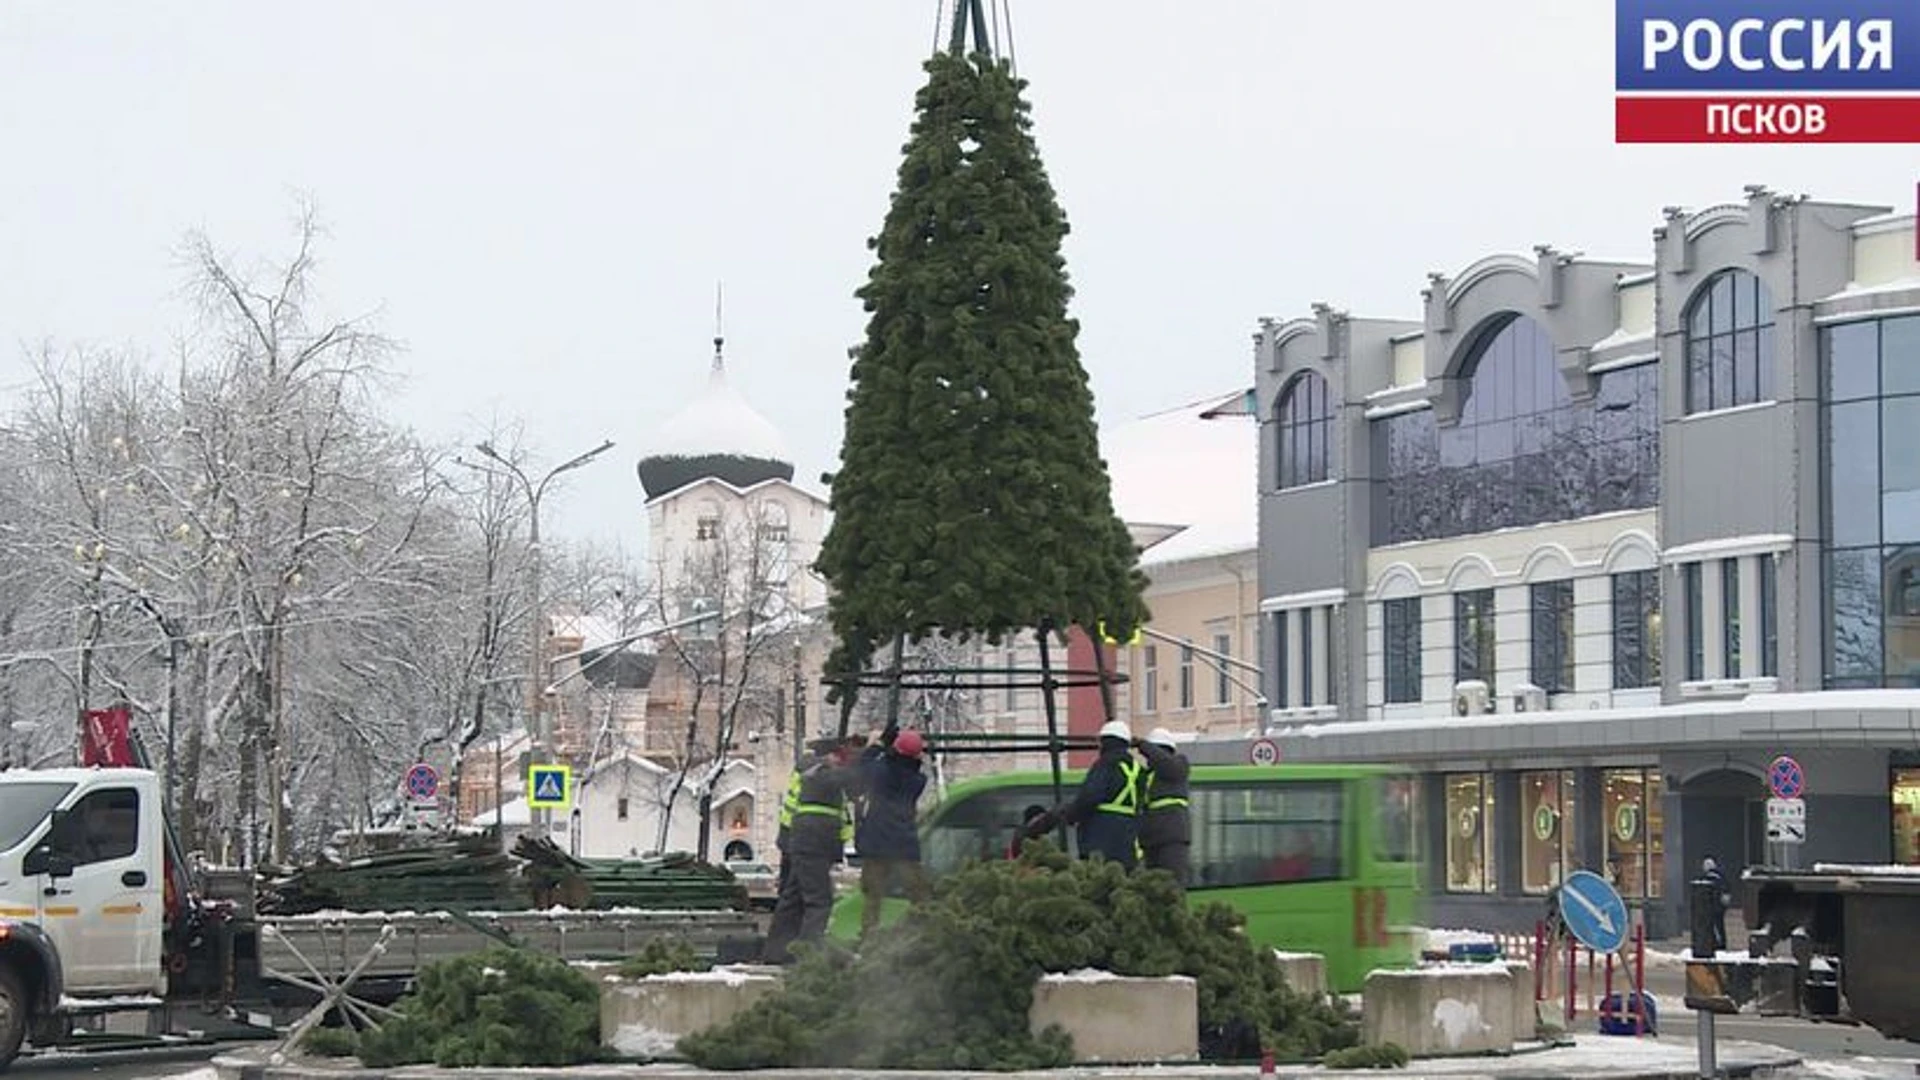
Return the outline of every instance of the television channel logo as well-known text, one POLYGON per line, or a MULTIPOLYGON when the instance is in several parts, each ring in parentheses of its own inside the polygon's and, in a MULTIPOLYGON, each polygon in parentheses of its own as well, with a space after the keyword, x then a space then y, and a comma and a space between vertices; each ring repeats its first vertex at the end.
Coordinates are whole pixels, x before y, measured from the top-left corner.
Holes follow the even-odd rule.
POLYGON ((1616 51, 1615 118, 1617 143, 1920 143, 1920 0, 1616 0, 1616 51))

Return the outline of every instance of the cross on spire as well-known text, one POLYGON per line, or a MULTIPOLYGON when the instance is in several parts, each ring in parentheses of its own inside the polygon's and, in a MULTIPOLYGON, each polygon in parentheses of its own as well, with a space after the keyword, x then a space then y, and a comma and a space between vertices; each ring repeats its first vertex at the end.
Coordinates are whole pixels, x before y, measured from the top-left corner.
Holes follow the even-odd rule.
MULTIPOLYGON (((954 8, 947 51, 956 56, 966 56, 968 29, 971 25, 973 42, 972 51, 984 54, 992 58, 1013 61, 1011 0, 953 0, 954 8), (1006 33, 1004 50, 999 48, 1003 21, 1006 33)), ((944 7, 944 0, 940 0, 936 10, 936 26, 940 8, 944 7)))

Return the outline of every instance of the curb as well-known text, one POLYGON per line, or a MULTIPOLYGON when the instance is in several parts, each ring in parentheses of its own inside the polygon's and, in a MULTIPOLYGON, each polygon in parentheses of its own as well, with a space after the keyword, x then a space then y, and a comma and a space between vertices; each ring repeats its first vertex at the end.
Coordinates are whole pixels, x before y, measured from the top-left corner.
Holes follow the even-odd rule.
MULTIPOLYGON (((1010 1080, 1226 1080, 1258 1075, 1257 1067, 1192 1065, 1126 1066, 1078 1065, 1055 1070, 1018 1072, 902 1071, 835 1069, 780 1069, 727 1072, 707 1071, 683 1064, 598 1064, 564 1067, 473 1068, 451 1069, 420 1065, 381 1069, 294 1058, 275 1065, 264 1051, 216 1056, 210 1061, 221 1080, 644 1080, 727 1076, 735 1080, 965 1080, 986 1076, 1010 1080)), ((1393 1070, 1330 1070, 1315 1066, 1281 1066, 1273 1075, 1284 1077, 1368 1077, 1374 1080, 1462 1080, 1467 1077, 1486 1077, 1498 1080, 1569 1080, 1576 1077, 1603 1077, 1607 1080, 1696 1080, 1699 1071, 1693 1065, 1663 1064, 1641 1068, 1539 1061, 1540 1051, 1524 1055, 1416 1060, 1406 1068, 1393 1070)), ((1718 1067, 1725 1078, 1750 1078, 1804 1065, 1802 1055, 1764 1043, 1722 1042, 1718 1067)))

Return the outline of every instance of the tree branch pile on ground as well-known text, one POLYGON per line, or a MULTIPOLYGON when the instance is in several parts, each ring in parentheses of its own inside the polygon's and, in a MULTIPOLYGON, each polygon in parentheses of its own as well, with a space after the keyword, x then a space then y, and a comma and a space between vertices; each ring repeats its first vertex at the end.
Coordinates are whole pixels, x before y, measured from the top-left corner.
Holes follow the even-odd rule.
POLYGON ((565 1066, 589 1062, 602 1057, 599 1042, 599 990, 592 981, 557 958, 522 950, 498 948, 425 966, 420 973, 417 988, 396 1005, 398 1015, 358 1037, 360 1059, 371 1068, 430 1063, 445 1067, 565 1066))
POLYGON ((1047 843, 1035 843, 1016 861, 980 862, 938 882, 934 898, 870 938, 856 958, 828 942, 792 967, 781 989, 727 1024, 680 1041, 679 1051, 700 1067, 719 1069, 791 1067, 1014 1070, 1058 1066, 1072 1061, 1071 1041, 1061 1032, 1029 1033, 1034 984, 1043 973, 1095 969, 1136 977, 1191 976, 1197 981, 1203 1053, 1213 1058, 1246 1058, 1268 1049, 1281 1059, 1306 1059, 1356 1043, 1359 1028, 1349 1013, 1287 987, 1276 956, 1246 938, 1237 912, 1218 904, 1193 913, 1170 876, 1160 872, 1127 873, 1115 864, 1071 860, 1047 843))

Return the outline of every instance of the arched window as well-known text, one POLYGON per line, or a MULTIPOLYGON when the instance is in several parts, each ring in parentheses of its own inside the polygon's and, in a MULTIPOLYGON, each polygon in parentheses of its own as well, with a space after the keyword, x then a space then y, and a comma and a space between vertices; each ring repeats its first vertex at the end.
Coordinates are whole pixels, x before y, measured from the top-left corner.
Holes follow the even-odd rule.
POLYGON ((1757 276, 1743 269, 1727 269, 1712 276, 1696 291, 1685 312, 1686 412, 1705 412, 1768 400, 1773 392, 1773 342, 1774 310, 1769 290, 1757 276))
POLYGON ((1491 321, 1474 337, 1458 376, 1462 396, 1457 423, 1442 426, 1427 408, 1372 421, 1374 486, 1373 541, 1376 545, 1450 537, 1658 505, 1657 365, 1648 363, 1601 374, 1590 402, 1575 403, 1560 371, 1557 347, 1543 326, 1527 316, 1508 314, 1491 321))
POLYGON ((1277 487, 1283 489, 1321 482, 1329 478, 1329 450, 1333 421, 1327 381, 1316 372, 1306 371, 1294 376, 1284 388, 1275 409, 1277 425, 1277 487))

